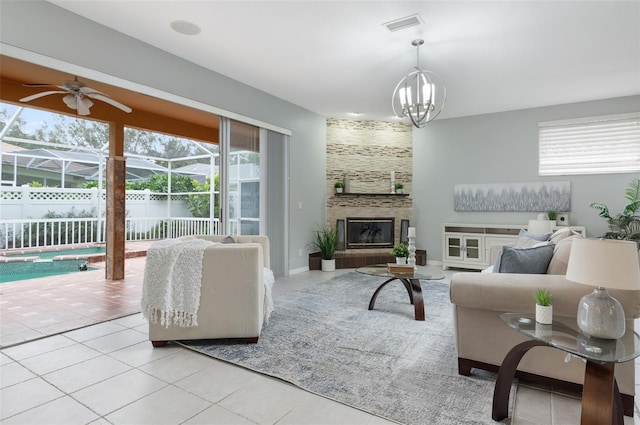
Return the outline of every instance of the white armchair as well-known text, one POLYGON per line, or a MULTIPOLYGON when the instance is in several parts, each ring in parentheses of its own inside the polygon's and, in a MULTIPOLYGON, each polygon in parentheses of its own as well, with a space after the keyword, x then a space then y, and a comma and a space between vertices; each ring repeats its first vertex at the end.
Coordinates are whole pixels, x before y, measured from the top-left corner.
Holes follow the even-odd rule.
MULTIPOLYGON (((202 272, 200 302, 197 314, 197 326, 182 327, 171 324, 167 327, 159 323, 149 323, 149 338, 155 347, 164 346, 170 340, 211 339, 241 339, 249 343, 257 343, 265 320, 266 299, 268 295, 264 285, 265 270, 270 268, 269 241, 266 236, 234 236, 235 243, 216 244, 205 249, 202 264, 202 272)), ((198 238, 222 243, 226 236, 198 236, 198 238)))

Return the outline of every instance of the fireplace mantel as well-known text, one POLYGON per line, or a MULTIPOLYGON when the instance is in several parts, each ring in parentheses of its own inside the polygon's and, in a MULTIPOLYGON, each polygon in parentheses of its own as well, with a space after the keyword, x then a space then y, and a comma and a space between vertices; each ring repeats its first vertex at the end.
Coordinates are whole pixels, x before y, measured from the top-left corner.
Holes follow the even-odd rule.
POLYGON ((349 192, 351 193, 336 193, 333 195, 340 197, 346 197, 350 196, 361 197, 366 196, 377 197, 381 196, 398 197, 405 197, 410 195, 407 193, 373 193, 355 193, 349 192))

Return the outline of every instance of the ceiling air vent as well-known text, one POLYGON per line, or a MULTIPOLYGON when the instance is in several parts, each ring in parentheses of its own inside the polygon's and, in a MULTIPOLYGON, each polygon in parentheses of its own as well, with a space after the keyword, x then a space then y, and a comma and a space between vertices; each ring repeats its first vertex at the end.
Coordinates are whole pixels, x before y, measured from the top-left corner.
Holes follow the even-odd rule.
POLYGON ((388 30, 392 32, 418 25, 423 24, 424 22, 419 14, 414 14, 409 16, 398 19, 393 21, 387 22, 383 24, 388 30))

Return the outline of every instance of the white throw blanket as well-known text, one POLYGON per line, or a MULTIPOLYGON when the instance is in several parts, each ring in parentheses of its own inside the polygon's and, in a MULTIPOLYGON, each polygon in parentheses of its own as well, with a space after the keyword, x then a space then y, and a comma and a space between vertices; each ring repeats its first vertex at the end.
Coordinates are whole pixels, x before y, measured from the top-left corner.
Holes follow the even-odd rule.
POLYGON ((194 237, 183 237, 183 238, 163 240, 155 243, 148 249, 144 275, 141 306, 144 317, 154 324, 158 322, 166 328, 172 324, 181 327, 188 327, 197 326, 197 313, 200 303, 202 268, 202 262, 205 249, 218 243, 194 237))
POLYGON ((272 289, 275 279, 273 273, 271 269, 264 267, 264 284, 265 288, 264 311, 264 323, 268 323, 270 315, 274 309, 272 294, 272 289))

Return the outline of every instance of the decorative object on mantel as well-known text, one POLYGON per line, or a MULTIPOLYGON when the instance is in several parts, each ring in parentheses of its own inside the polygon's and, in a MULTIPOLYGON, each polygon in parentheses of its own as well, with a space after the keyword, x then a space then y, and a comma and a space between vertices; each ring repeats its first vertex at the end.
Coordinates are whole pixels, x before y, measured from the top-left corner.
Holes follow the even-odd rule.
POLYGON ((389 192, 393 194, 396 193, 395 190, 395 172, 393 171, 391 171, 391 182, 390 186, 391 188, 391 192, 389 192))
POLYGON ((582 297, 578 305, 577 322, 581 332, 591 337, 607 339, 619 339, 625 334, 625 316, 623 308, 619 301, 609 295, 606 288, 625 290, 640 290, 640 268, 636 243, 631 241, 580 238, 573 240, 567 268, 566 279, 572 281, 596 287, 593 292, 582 297))
POLYGON ((408 246, 409 255, 408 260, 408 264, 414 267, 415 270, 416 266, 416 258, 415 254, 416 250, 415 243, 416 232, 415 227, 409 227, 408 230, 408 237, 409 241, 408 246))
POLYGON ((551 210, 562 211, 571 211, 571 192, 570 181, 552 182, 487 184, 454 184, 454 210, 469 212, 535 212, 551 210))
POLYGON ((536 322, 547 325, 551 324, 553 315, 552 296, 548 289, 538 289, 535 293, 536 306, 535 315, 536 322))
POLYGON ((335 182, 334 186, 336 193, 343 193, 344 183, 339 181, 338 181, 336 182, 335 182))
POLYGON ((399 194, 403 194, 404 192, 403 183, 399 182, 394 183, 395 193, 399 194))
POLYGON ((343 178, 343 186, 345 194, 350 192, 350 178, 349 173, 344 173, 343 178))
POLYGON ((419 47, 424 44, 424 40, 420 39, 412 40, 412 45, 416 47, 416 67, 412 68, 406 76, 400 80, 393 91, 392 100, 392 108, 396 117, 400 118, 409 117, 413 125, 418 128, 421 128, 438 116, 442 110, 444 106, 446 98, 446 89, 440 78, 433 72, 425 70, 419 68, 419 47))
POLYGON ((314 241, 313 239, 312 245, 319 250, 322 258, 322 271, 335 271, 335 260, 333 257, 337 248, 338 236, 337 228, 329 225, 326 225, 315 232, 314 241))
POLYGON ((395 245, 391 253, 396 259, 396 264, 401 265, 402 265, 406 264, 409 253, 408 246, 402 243, 395 245))

